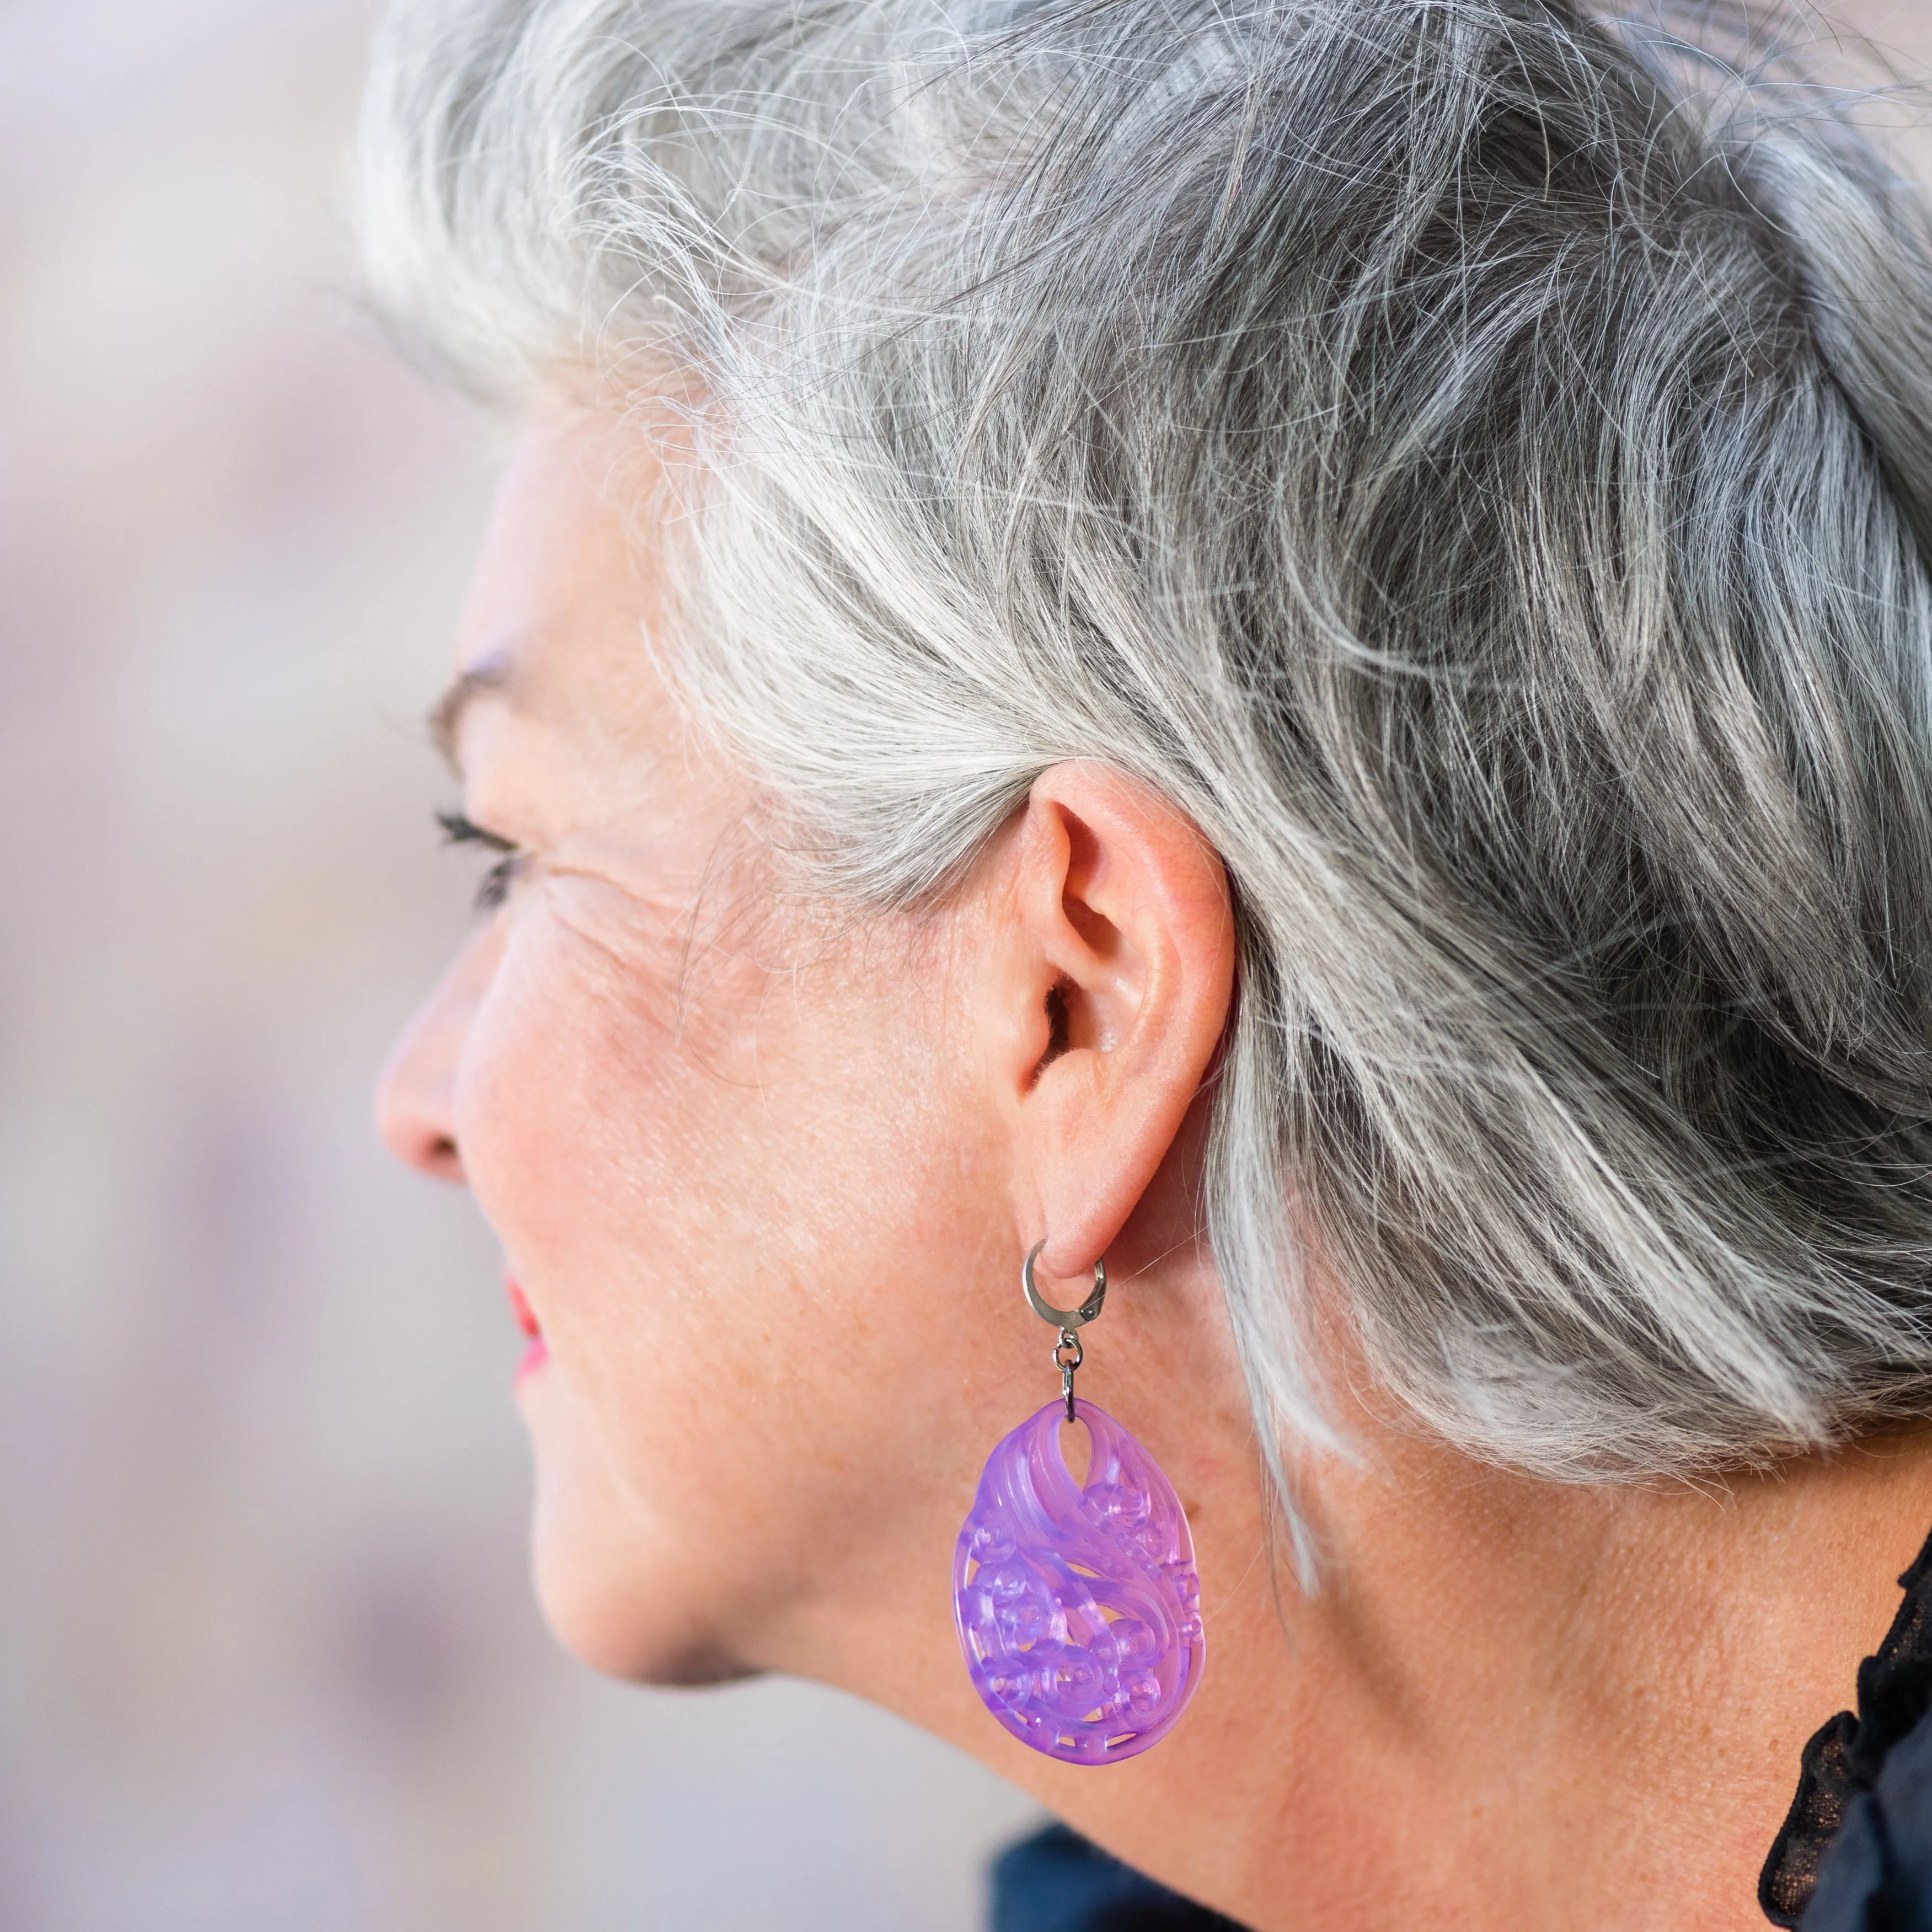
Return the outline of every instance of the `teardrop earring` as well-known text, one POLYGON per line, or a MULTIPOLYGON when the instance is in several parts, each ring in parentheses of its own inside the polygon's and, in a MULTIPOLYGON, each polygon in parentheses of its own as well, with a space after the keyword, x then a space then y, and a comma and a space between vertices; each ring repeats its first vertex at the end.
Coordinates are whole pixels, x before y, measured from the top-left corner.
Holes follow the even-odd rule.
POLYGON ((1073 1378, 1084 1356, 1078 1331, 1100 1316, 1107 1292, 1104 1262, 1096 1262, 1091 1293, 1075 1310, 1055 1310, 1040 1295, 1034 1276, 1042 1240, 1024 1258, 1021 1286, 1033 1311, 1060 1330, 1052 1357, 1061 1376, 1061 1394, 1005 1436, 989 1455, 956 1547, 952 1576, 956 1620, 968 1672, 988 1710, 1022 1742, 1064 1762, 1101 1766, 1146 1750, 1172 1729, 1199 1684, 1205 1650, 1190 1528, 1171 1484, 1148 1452, 1107 1413, 1073 1394, 1073 1378), (1060 1427, 1078 1420, 1087 1428, 1092 1454, 1084 1484, 1074 1479, 1061 1450, 1060 1427))

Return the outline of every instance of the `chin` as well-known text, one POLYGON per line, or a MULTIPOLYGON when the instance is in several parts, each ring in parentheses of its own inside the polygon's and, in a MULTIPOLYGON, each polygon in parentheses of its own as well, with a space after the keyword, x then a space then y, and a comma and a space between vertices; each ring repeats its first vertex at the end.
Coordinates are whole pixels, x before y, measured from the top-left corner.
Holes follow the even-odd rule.
POLYGON ((739 1681, 763 1674, 687 1622, 654 1614, 634 1579, 620 1584, 584 1564, 562 1558, 546 1544, 540 1529, 532 1555, 535 1589, 544 1619, 560 1646, 598 1673, 629 1682, 664 1687, 699 1687, 739 1681))
POLYGON ((551 1414, 541 1431, 532 1550, 532 1580, 544 1618, 562 1648, 596 1671, 627 1682, 665 1686, 710 1685, 758 1676, 760 1671, 722 1642, 682 1566, 670 1561, 602 1463, 573 1430, 551 1414))

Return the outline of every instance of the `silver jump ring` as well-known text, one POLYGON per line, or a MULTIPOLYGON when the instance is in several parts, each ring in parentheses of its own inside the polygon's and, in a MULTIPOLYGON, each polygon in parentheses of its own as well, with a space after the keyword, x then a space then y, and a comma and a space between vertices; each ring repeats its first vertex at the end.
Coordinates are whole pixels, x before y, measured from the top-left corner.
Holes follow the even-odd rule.
POLYGON ((1050 1324, 1071 1332, 1096 1319, 1101 1312, 1108 1285, 1104 1258, 1096 1261, 1093 1272, 1093 1287, 1088 1298, 1076 1309, 1068 1312, 1055 1309, 1043 1300, 1036 1287, 1034 1276, 1035 1263, 1047 1244, 1042 1240, 1034 1245, 1026 1256, 1022 1269, 1022 1288, 1027 1300, 1036 1314, 1050 1324))

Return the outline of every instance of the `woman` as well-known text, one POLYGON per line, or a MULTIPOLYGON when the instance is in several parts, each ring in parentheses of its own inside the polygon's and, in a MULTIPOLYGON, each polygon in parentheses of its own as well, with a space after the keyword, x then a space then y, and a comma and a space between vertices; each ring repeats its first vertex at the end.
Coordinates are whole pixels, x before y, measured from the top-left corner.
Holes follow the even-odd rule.
POLYGON ((1910 1890, 1932 1824, 1911 1794, 1931 1657, 1912 1607, 1835 1730, 1932 1510, 1932 266, 1920 208, 1738 18, 1732 53, 1519 0, 412 0, 381 45, 364 146, 374 287, 412 338, 522 423, 436 725, 465 788, 450 833, 494 853, 480 928, 397 1052, 382 1109, 403 1158, 471 1187, 500 1239, 532 1347, 519 1387, 537 1451, 537 1584, 562 1641, 604 1671, 682 1684, 780 1670, 850 1688, 973 1751, 1160 1884, 1250 1928, 1732 1928, 1763 1922, 1850 1927, 1910 1890), (1009 1564, 1022 1450, 1091 1562, 1042 1541, 1009 1564), (1118 1559, 1156 1626, 1068 1607, 1118 1559), (1076 1708, 1098 1654, 1149 1662, 1076 1708), (1064 1388, 1091 1406, 1058 1445, 1064 1388))

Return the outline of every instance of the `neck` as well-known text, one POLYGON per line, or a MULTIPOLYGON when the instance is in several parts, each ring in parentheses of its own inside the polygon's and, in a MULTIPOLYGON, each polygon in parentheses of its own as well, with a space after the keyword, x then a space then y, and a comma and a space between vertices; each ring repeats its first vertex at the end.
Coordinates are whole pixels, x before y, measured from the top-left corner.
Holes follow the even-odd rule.
POLYGON ((1062 1766, 1027 1750, 988 1719, 957 1660, 946 1578, 958 1522, 1010 1383, 997 1382, 940 1448, 922 1528, 880 1547, 878 1569, 800 1605, 793 1624, 759 1660, 882 1700, 986 1762, 1128 1863, 1258 1932, 1410 1932, 1424 1926, 1526 1932, 1574 1924, 1600 1932, 1762 1932, 1756 1877, 1796 1789, 1804 1741, 1854 1698, 1857 1664, 1878 1645, 1899 1603, 1896 1581, 1932 1529, 1932 1432, 1867 1441, 1840 1453, 1705 1485, 1555 1485, 1508 1474, 1361 1414, 1352 1424, 1360 1462, 1309 1468, 1300 1493, 1325 1552, 1319 1588, 1302 1592, 1269 1526, 1249 1418, 1209 1268, 1186 1286, 1123 1300, 1090 1394, 1130 1423, 1174 1484, 1191 1520, 1208 1625, 1208 1661, 1198 1695, 1172 1733, 1147 1754, 1101 1771, 1062 1766), (1192 1396, 1182 1412, 1172 1400, 1175 1364, 1188 1364, 1192 1396))
POLYGON ((1468 1925, 1508 1932, 1564 1924, 1644 1932, 1763 1927, 1754 1901, 1757 1872, 1792 1797, 1804 1738, 1852 1697, 1857 1663, 1877 1645, 1898 1602, 1895 1581, 1932 1528, 1932 1436, 1897 1438, 1709 1489, 1558 1486, 1504 1474, 1412 1438, 1374 1440, 1368 1472, 1328 1473, 1312 1490, 1330 1560, 1315 1596, 1269 1578, 1256 1497, 1246 1546, 1197 1520, 1210 1623, 1210 1664, 1196 1710, 1140 1766, 1030 1781, 1065 1817, 1142 1868, 1262 1932, 1468 1925))

